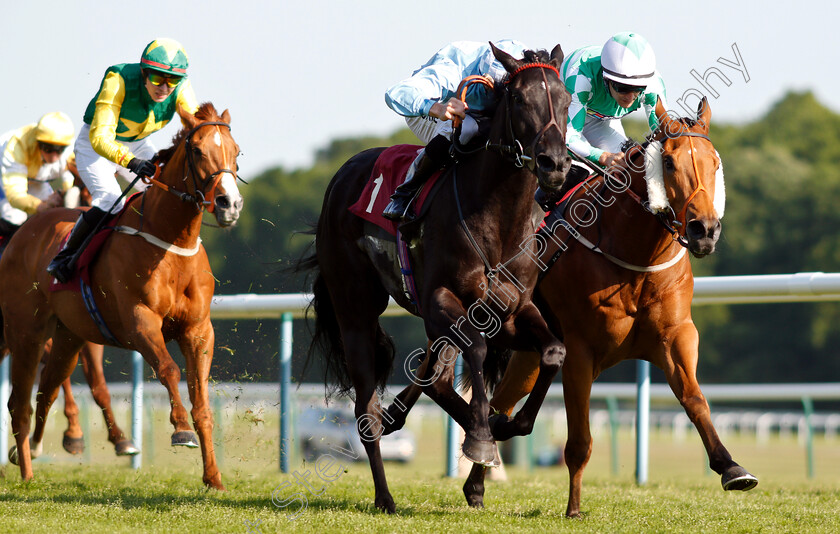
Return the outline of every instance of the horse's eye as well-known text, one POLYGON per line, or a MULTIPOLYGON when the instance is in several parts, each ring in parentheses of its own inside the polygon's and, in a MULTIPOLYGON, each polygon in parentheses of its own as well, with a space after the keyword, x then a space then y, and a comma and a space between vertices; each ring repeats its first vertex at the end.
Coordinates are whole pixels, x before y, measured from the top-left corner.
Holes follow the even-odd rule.
POLYGON ((516 105, 521 105, 524 101, 522 95, 518 93, 512 93, 512 97, 513 101, 516 105))
POLYGON ((669 172, 673 172, 675 169, 675 165, 673 159, 669 156, 665 156, 663 159, 663 165, 665 170, 669 172))
POLYGON ((191 150, 192 150, 193 155, 196 157, 201 157, 202 155, 201 151, 199 147, 193 146, 191 150))

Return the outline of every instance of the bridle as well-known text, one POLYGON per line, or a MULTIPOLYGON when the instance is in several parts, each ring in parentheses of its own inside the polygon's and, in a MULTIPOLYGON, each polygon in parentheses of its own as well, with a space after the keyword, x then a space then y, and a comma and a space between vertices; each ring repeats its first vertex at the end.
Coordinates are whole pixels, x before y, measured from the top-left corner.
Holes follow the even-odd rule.
POLYGON ((222 149, 222 168, 212 173, 203 180, 199 179, 192 148, 192 138, 199 129, 205 126, 216 126, 217 132, 221 134, 220 126, 230 129, 229 123, 218 121, 207 121, 193 127, 187 134, 184 142, 186 153, 185 161, 184 182, 190 176, 193 182, 194 192, 181 191, 161 182, 156 178, 159 176, 161 167, 158 165, 154 177, 143 181, 173 194, 184 202, 193 203, 201 210, 205 209, 212 214, 215 208, 213 201, 206 201, 207 196, 211 199, 215 196, 215 191, 221 179, 222 174, 229 173, 236 179, 240 179, 234 170, 227 168, 226 152, 222 149), (205 195, 204 190, 211 184, 209 192, 205 195))
POLYGON ((712 142, 707 135, 699 133, 687 131, 679 131, 675 133, 663 130, 664 134, 664 139, 673 139, 681 137, 689 137, 690 151, 696 184, 694 189, 685 201, 683 207, 679 213, 675 213, 672 207, 670 210, 672 217, 669 218, 665 212, 657 212, 656 215, 659 220, 681 245, 687 247, 688 243, 686 235, 687 228, 685 218, 688 206, 698 193, 703 192, 709 195, 708 191, 703 184, 698 172, 696 157, 692 138, 700 138, 712 142))
MULTIPOLYGON (((557 119, 545 70, 553 71, 560 78, 559 70, 552 65, 540 62, 524 64, 511 73, 505 83, 504 95, 506 112, 506 132, 511 144, 497 143, 491 143, 489 139, 484 146, 472 151, 464 150, 459 141, 461 121, 457 116, 453 121, 454 132, 452 138, 455 151, 462 154, 470 153, 483 149, 497 151, 505 155, 512 156, 514 165, 520 168, 527 165, 530 171, 534 171, 533 155, 540 140, 552 128, 557 129, 563 139, 563 131, 557 119), (530 68, 540 68, 542 75, 551 118, 541 129, 525 150, 513 130, 511 111, 511 93, 508 87, 518 74, 530 68)), ((459 86, 456 94, 460 100, 465 101, 468 88, 475 82, 485 86, 491 91, 495 90, 494 84, 483 76, 475 75, 464 79, 459 86)))

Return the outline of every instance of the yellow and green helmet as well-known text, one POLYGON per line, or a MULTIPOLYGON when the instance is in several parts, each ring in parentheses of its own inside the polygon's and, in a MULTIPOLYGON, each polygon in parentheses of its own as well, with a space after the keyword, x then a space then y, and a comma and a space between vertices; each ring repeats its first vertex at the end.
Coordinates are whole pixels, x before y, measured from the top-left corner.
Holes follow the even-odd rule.
POLYGON ((184 49, 180 43, 172 39, 166 38, 157 38, 146 46, 142 54, 140 63, 142 68, 154 70, 168 75, 181 77, 185 76, 189 61, 188 57, 184 49))

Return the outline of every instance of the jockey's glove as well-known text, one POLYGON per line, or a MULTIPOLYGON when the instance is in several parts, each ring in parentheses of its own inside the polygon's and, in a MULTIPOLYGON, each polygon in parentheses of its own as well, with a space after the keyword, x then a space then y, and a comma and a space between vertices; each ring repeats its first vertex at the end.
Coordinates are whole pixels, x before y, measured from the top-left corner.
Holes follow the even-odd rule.
POLYGON ((156 168, 154 164, 149 160, 136 157, 129 161, 126 167, 135 174, 140 177, 150 177, 154 176, 156 168))

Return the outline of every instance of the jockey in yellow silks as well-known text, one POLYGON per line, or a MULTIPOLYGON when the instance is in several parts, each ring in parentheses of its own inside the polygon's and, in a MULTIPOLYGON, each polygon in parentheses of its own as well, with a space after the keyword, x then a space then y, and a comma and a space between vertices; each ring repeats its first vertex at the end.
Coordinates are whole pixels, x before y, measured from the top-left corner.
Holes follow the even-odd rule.
MULTIPOLYGON (((120 186, 115 176, 115 172, 131 182, 135 177, 150 177, 155 173, 155 167, 151 160, 156 151, 148 136, 166 126, 179 108, 193 114, 198 110, 198 105, 192 86, 186 75, 189 59, 181 44, 172 39, 160 38, 149 43, 143 51, 140 62, 114 65, 107 69, 98 92, 90 102, 84 114, 84 122, 75 145, 75 156, 80 176, 92 195, 92 208, 80 216, 65 246, 47 267, 48 272, 61 282, 65 282, 72 276, 76 256, 87 237, 100 222, 119 211, 123 206, 120 186)), ((146 185, 138 183, 140 190, 146 185)))
POLYGON ((0 138, 0 174, 2 181, 0 192, 0 235, 10 237, 30 215, 45 209, 62 205, 62 198, 56 191, 65 192, 73 186, 73 176, 67 169, 68 159, 72 157, 72 151, 68 148, 76 133, 70 117, 60 111, 44 114, 39 121, 5 133, 0 138))

